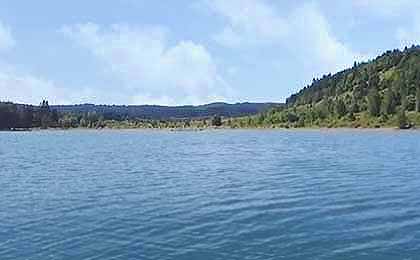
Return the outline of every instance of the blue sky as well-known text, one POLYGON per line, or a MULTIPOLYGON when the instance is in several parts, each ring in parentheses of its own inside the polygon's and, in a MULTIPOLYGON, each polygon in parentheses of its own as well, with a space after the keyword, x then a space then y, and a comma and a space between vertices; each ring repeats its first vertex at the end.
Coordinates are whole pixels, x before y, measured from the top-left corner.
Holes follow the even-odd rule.
POLYGON ((218 101, 235 102, 249 101, 254 102, 272 101, 281 102, 292 93, 310 83, 312 78, 335 72, 352 65, 355 60, 360 61, 371 59, 387 50, 420 43, 420 2, 413 0, 291 1, 279 0, 185 0, 169 1, 133 0, 105 1, 95 0, 85 1, 79 0, 67 1, 45 0, 32 1, 22 0, 0 0, 0 100, 37 104, 44 98, 55 104, 93 103, 100 104, 154 104, 169 105, 200 104, 218 101))

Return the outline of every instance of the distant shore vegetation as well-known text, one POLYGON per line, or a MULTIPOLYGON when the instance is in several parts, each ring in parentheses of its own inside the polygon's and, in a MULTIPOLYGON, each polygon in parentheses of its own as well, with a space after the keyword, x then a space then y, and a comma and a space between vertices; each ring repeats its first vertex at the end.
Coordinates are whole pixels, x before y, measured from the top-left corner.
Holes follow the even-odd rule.
POLYGON ((371 61, 363 63, 355 63, 353 67, 332 75, 325 75, 318 79, 314 79, 312 83, 287 99, 286 104, 272 106, 266 110, 255 115, 236 117, 223 117, 216 114, 212 116, 193 118, 145 119, 127 116, 112 117, 95 111, 83 112, 60 112, 50 107, 47 100, 42 101, 39 106, 21 105, 8 102, 0 102, 0 130, 14 130, 38 128, 42 129, 51 128, 69 129, 74 128, 118 128, 130 129, 143 128, 168 129, 181 129, 230 128, 366 128, 385 128, 396 127, 402 129, 409 129, 420 125, 420 46, 414 46, 401 50, 389 51, 371 61))
POLYGON ((128 118, 120 120, 107 118, 95 112, 81 113, 59 113, 55 110, 50 109, 46 100, 39 106, 26 106, 9 103, 0 103, 0 130, 20 130, 43 129, 74 129, 78 128, 93 129, 196 129, 223 128, 235 129, 276 128, 389 128, 396 128, 406 129, 420 126, 420 113, 415 111, 397 111, 393 114, 373 116, 366 111, 343 115, 338 114, 336 110, 310 106, 300 106, 288 108, 274 108, 258 115, 233 118, 225 118, 216 115, 212 117, 191 119, 169 119, 165 120, 133 119, 128 118))

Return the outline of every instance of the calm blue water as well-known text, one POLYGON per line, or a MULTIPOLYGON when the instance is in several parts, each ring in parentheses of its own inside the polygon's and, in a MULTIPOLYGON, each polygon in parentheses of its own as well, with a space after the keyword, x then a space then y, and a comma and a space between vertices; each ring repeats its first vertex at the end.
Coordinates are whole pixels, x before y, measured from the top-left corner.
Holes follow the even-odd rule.
POLYGON ((92 131, 0 133, 0 259, 190 259, 194 260, 257 259, 420 259, 420 132, 374 131, 342 131, 218 131, 202 132, 92 131))

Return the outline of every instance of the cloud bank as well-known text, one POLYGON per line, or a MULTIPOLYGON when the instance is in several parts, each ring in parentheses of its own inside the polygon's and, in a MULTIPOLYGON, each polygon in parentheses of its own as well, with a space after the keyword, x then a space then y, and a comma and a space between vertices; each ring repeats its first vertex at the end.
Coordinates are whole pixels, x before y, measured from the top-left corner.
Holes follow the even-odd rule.
MULTIPOLYGON (((83 102, 129 104, 156 104, 167 105, 198 104, 219 101, 251 100, 256 97, 278 100, 316 77, 350 67, 354 61, 366 60, 374 56, 357 51, 356 46, 366 45, 358 32, 354 40, 346 41, 339 37, 348 31, 337 32, 332 21, 337 22, 340 29, 349 30, 350 25, 337 18, 340 14, 331 11, 341 12, 348 9, 350 13, 346 17, 363 19, 360 24, 355 24, 352 30, 360 29, 362 36, 377 27, 385 32, 374 32, 384 36, 389 49, 420 43, 420 20, 416 17, 420 7, 420 2, 412 0, 393 1, 389 0, 356 0, 334 4, 324 0, 310 1, 231 0, 199 0, 190 11, 204 10, 208 16, 197 13, 191 14, 197 20, 198 26, 191 26, 184 32, 182 27, 189 17, 165 17, 162 22, 174 20, 174 24, 154 26, 136 24, 137 20, 130 23, 113 24, 112 20, 103 25, 92 15, 92 23, 78 23, 68 18, 69 24, 64 26, 61 20, 50 26, 56 28, 55 35, 46 35, 42 45, 19 44, 14 36, 14 30, 21 30, 19 36, 24 35, 25 29, 11 27, 0 21, 0 99, 37 104, 45 97, 53 103, 78 103, 83 102), (40 63, 43 70, 49 70, 50 75, 32 75, 19 70, 23 65, 21 52, 39 51, 44 47, 47 54, 51 51, 49 59, 30 61, 41 56, 27 56, 29 66, 40 63), (75 74, 80 72, 81 77, 73 81, 74 74, 56 73, 66 61, 71 70, 75 66, 75 74), (67 84, 78 84, 87 76, 91 86, 72 86, 67 84), (68 54, 60 51, 52 55, 53 50, 69 50, 68 54), (357 28, 361 24, 369 28, 357 28), (278 85, 285 85, 279 90, 278 85)), ((366 42, 367 50, 377 49, 375 42, 366 42)), ((153 4, 148 4, 147 12, 156 11, 153 4)), ((36 28, 42 33, 44 28, 36 28)))
POLYGON ((178 104, 196 104, 210 102, 216 100, 224 100, 231 95, 231 89, 220 74, 211 54, 204 46, 191 41, 181 41, 171 45, 167 39, 167 31, 160 27, 133 27, 126 25, 113 25, 109 27, 102 27, 93 23, 87 23, 70 26, 66 26, 61 29, 62 33, 78 45, 88 50, 98 60, 102 63, 103 69, 112 74, 122 82, 121 91, 125 91, 131 95, 130 103, 156 103, 169 105, 178 104))
MULTIPOLYGON (((59 103, 66 102, 69 93, 65 93, 64 89, 57 87, 53 82, 42 78, 24 74, 17 72, 13 65, 3 62, 0 55, 0 85, 1 101, 10 101, 22 103, 38 104, 42 99, 47 98, 54 102, 59 103)), ((3 54, 12 50, 15 46, 16 42, 13 36, 12 31, 9 27, 0 21, 0 50, 3 54)))
POLYGON ((300 5, 288 14, 283 16, 277 11, 276 7, 263 0, 234 0, 230 1, 218 0, 206 0, 202 2, 216 15, 223 17, 226 21, 226 26, 213 36, 218 43, 226 47, 241 49, 277 47, 279 51, 286 51, 294 54, 296 58, 316 74, 337 71, 351 65, 355 60, 359 60, 365 58, 365 56, 355 51, 335 37, 327 20, 320 11, 317 5, 312 2, 308 3, 304 3, 300 5))
POLYGON ((4 24, 0 21, 0 51, 6 51, 10 49, 15 46, 15 41, 12 35, 10 28, 4 24))
POLYGON ((238 47, 242 46, 246 47, 264 44, 274 43, 285 38, 289 34, 290 30, 289 26, 286 20, 278 15, 272 7, 261 1, 251 0, 232 0, 228 1, 220 0, 207 0, 203 2, 216 14, 226 18, 227 20, 227 24, 223 30, 212 37, 220 44, 230 47, 238 47))

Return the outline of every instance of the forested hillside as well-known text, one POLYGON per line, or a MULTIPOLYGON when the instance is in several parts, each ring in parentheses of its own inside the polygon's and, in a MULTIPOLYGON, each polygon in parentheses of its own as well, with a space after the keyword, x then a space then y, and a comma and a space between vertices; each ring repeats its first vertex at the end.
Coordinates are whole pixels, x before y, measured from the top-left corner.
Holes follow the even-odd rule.
POLYGON ((355 63, 353 67, 333 75, 326 75, 318 79, 314 79, 311 85, 307 86, 297 93, 290 96, 287 100, 287 108, 273 109, 256 117, 260 125, 264 126, 309 127, 313 126, 330 127, 376 127, 397 126, 403 128, 407 128, 420 123, 420 78, 420 45, 402 50, 389 51, 373 60, 365 63, 355 63))

